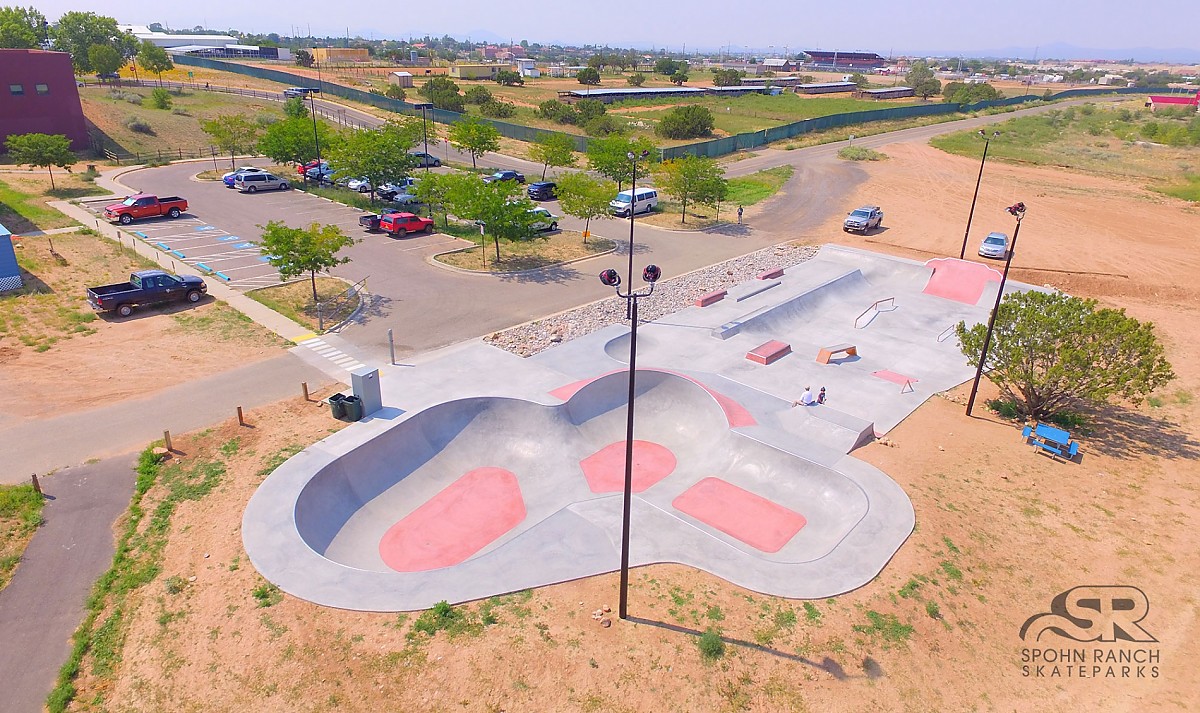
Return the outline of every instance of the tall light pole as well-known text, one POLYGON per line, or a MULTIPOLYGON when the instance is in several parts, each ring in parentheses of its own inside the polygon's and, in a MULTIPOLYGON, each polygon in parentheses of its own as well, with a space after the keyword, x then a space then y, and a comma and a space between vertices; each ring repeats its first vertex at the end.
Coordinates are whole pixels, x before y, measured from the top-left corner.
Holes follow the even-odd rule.
POLYGON ((1019 202, 1005 209, 1017 219, 1012 242, 1009 246, 1004 269, 997 293, 995 304, 991 313, 972 388, 966 409, 966 415, 971 416, 979 385, 986 360, 997 315, 1017 241, 1022 220, 1027 209, 1023 202, 1019 202))
POLYGON ((428 138, 426 113, 427 109, 432 108, 434 104, 427 102, 414 103, 414 108, 421 109, 424 143, 424 150, 425 156, 422 161, 426 170, 428 175, 430 166, 428 147, 428 138))
POLYGON ((965 252, 969 236, 969 232, 980 186, 982 176, 991 139, 999 136, 1000 132, 997 131, 993 132, 992 137, 988 137, 983 129, 980 129, 978 133, 985 141, 985 146, 982 157, 976 185, 963 239, 962 246, 960 250, 960 259, 965 259, 965 252))
POLYGON ((635 293, 629 285, 625 294, 620 291, 621 278, 616 270, 609 268, 599 274, 602 283, 615 289, 618 296, 626 300, 632 311, 628 389, 626 446, 623 502, 620 583, 618 615, 623 620, 628 618, 627 605, 629 557, 630 523, 634 429, 634 410, 636 367, 636 352, 638 317, 638 298, 652 296, 656 282, 661 278, 661 269, 652 264, 644 268, 642 275, 644 281, 650 285, 648 291, 635 293))
MULTIPOLYGON (((636 155, 632 152, 627 152, 627 157, 631 163, 632 168, 631 181, 631 198, 629 210, 629 237, 627 282, 632 285, 633 274, 634 230, 634 217, 637 200, 636 186, 637 160, 649 157, 649 150, 643 150, 640 155, 636 155)), ((636 302, 627 301, 627 319, 635 319, 633 310, 636 306, 636 302)))

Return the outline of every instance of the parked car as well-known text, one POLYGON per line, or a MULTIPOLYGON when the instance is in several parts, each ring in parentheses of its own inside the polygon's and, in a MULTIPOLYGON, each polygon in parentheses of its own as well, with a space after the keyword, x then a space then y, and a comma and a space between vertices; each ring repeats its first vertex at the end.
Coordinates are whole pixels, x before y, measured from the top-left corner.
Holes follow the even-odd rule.
POLYGON ((534 217, 534 221, 530 224, 532 229, 536 231, 553 231, 558 229, 558 225, 557 221, 559 217, 554 215, 546 208, 538 207, 530 210, 529 213, 534 217))
POLYGON ((418 160, 418 167, 439 167, 442 163, 440 159, 430 154, 423 152, 410 152, 410 155, 414 157, 418 160))
POLYGON ((104 217, 110 221, 118 221, 125 226, 136 220, 153 217, 162 217, 177 218, 188 209, 188 202, 181 197, 173 196, 160 199, 156 196, 147 194, 138 194, 127 197, 120 203, 107 206, 104 210, 104 217))
POLYGON ((222 176, 222 180, 226 187, 231 188, 235 188, 235 180, 236 176, 245 173, 270 173, 266 169, 247 166, 249 167, 239 167, 234 171, 227 173, 222 176))
POLYGON ((321 183, 332 183, 333 179, 334 169, 324 162, 321 165, 307 170, 305 174, 308 179, 317 181, 321 183))
POLYGON ((285 190, 291 187, 288 181, 269 173, 244 173, 235 176, 235 188, 241 192, 254 193, 260 190, 285 190))
POLYGON ((495 181, 515 181, 523 184, 526 178, 519 172, 511 170, 499 170, 488 176, 484 176, 483 180, 489 183, 495 181))
POLYGON ((410 232, 419 232, 432 233, 434 229, 434 223, 432 219, 421 217, 409 212, 397 212, 382 216, 379 225, 380 230, 396 237, 403 237, 410 232))
POLYGON ((354 191, 366 193, 371 191, 372 187, 369 179, 362 177, 348 179, 345 186, 354 191))
POLYGON ((415 195, 410 192, 407 189, 396 192, 389 192, 385 195, 381 193, 376 193, 386 200, 401 205, 408 205, 420 203, 420 199, 415 195))
POLYGON ((392 200, 393 196, 404 193, 405 194, 411 193, 411 189, 417 185, 417 179, 408 177, 396 182, 383 184, 377 188, 376 194, 388 200, 392 200))
POLYGON ((379 214, 371 213, 360 216, 358 224, 366 230, 370 232, 379 230, 380 226, 380 220, 388 215, 401 212, 399 209, 391 208, 385 208, 379 214))
POLYGON ((628 216, 632 213, 651 212, 658 204, 657 190, 650 188, 637 188, 636 200, 632 190, 621 191, 610 203, 610 208, 616 216, 628 216))
POLYGON ((879 206, 867 205, 856 209, 849 213, 843 224, 843 231, 848 232, 858 232, 864 235, 873 228, 878 228, 881 224, 883 213, 879 206))
POLYGON ((528 197, 533 200, 553 200, 556 196, 556 183, 547 181, 543 181, 530 184, 527 189, 528 197))
POLYGON ((320 93, 320 88, 304 87, 289 87, 282 91, 285 98, 293 98, 295 97, 306 98, 313 93, 320 93))
POLYGON ((1008 257, 1009 245, 1009 238, 1005 233, 997 232, 991 232, 983 240, 978 250, 978 254, 983 257, 1001 259, 1005 259, 1008 257))
POLYGON ((132 273, 128 282, 90 288, 86 290, 89 303, 96 311, 114 311, 122 317, 130 316, 135 306, 179 301, 198 302, 208 290, 206 284, 200 277, 188 275, 172 275, 160 270, 145 270, 132 273))
POLYGON ((328 161, 323 161, 312 160, 297 166, 297 173, 303 176, 307 175, 308 170, 324 167, 328 167, 328 161))

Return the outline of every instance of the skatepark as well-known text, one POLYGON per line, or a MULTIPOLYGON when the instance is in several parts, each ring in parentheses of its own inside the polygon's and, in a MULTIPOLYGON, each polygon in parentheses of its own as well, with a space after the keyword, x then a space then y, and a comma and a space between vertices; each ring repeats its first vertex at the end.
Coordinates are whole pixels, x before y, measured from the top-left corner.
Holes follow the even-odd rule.
MULTIPOLYGON (((696 295, 698 305, 639 326, 630 565, 675 562, 700 569, 756 592, 791 598, 825 598, 860 587, 878 574, 915 527, 913 507, 904 491, 884 473, 852 456, 852 451, 892 429, 928 398, 973 376, 953 334, 954 324, 983 322, 995 298, 1000 274, 985 265, 950 259, 917 262, 827 245, 813 260, 767 273, 720 294, 696 295), (825 387, 830 398, 823 405, 795 405, 805 387, 825 387)), ((270 475, 252 498, 243 517, 243 543, 259 573, 290 594, 325 606, 368 611, 416 610, 443 600, 458 602, 614 571, 619 564, 630 328, 615 325, 524 358, 474 340, 380 371, 383 408, 291 458, 270 475)), ((1031 289, 1010 281, 1007 290, 1031 289)))

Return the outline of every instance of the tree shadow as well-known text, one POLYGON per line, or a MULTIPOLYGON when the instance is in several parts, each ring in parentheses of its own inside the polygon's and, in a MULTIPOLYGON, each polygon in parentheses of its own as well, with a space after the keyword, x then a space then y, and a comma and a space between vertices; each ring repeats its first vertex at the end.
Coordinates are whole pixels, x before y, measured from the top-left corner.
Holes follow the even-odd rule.
POLYGON ((581 272, 570 265, 559 264, 524 272, 499 274, 495 276, 504 282, 522 284, 564 284, 578 280, 582 276, 581 272))
POLYGON ((1170 459, 1200 459, 1200 443, 1177 424, 1165 418, 1160 418, 1122 406, 1111 405, 1106 407, 1086 410, 1082 413, 1087 420, 1087 448, 1100 454, 1117 457, 1128 457, 1145 454, 1170 459))
MULTIPOLYGON (((628 257, 629 253, 629 244, 627 239, 623 240, 609 238, 615 243, 613 252, 610 254, 628 257)), ((647 244, 638 242, 635 240, 633 247, 633 253, 635 256, 649 252, 650 248, 647 244)))
MULTIPOLYGON (((827 656, 818 661, 799 655, 777 650, 763 645, 727 636, 721 636, 722 641, 729 645, 738 646, 809 666, 827 673, 837 680, 844 681, 856 678, 879 679, 885 675, 880 664, 870 657, 865 657, 861 663, 863 674, 849 674, 840 663, 827 656)), ((628 621, 699 638, 704 632, 682 626, 633 616, 629 616, 628 621)))
POLYGON ((14 290, 0 292, 0 297, 14 297, 29 294, 54 294, 55 290, 34 274, 20 267, 20 275, 22 282, 22 287, 14 290))
POLYGON ((746 223, 723 223, 702 230, 703 233, 722 235, 732 237, 746 237, 750 235, 751 231, 750 225, 746 223))
POLYGON ((355 324, 364 325, 374 319, 388 317, 391 312, 392 298, 372 293, 370 293, 361 306, 346 322, 355 324))
POLYGON ((128 154, 133 152, 131 152, 85 117, 85 124, 88 135, 91 139, 93 151, 97 158, 104 158, 104 150, 107 149, 119 154, 128 154))

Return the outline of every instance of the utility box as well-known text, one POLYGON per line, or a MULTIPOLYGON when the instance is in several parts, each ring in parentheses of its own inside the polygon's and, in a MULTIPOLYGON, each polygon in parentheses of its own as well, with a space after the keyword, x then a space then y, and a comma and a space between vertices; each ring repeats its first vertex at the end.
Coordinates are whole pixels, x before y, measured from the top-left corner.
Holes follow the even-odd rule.
POLYGON ((382 402, 378 368, 361 367, 351 372, 353 395, 362 401, 362 416, 368 416, 382 408, 382 402))

